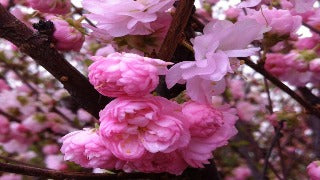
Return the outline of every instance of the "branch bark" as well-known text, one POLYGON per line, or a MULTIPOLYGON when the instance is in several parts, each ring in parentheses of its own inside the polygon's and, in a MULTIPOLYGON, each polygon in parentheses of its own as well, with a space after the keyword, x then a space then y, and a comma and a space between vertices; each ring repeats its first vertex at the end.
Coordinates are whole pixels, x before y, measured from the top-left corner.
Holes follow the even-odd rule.
MULTIPOLYGON (((153 179, 161 177, 162 174, 152 174, 136 173, 132 173, 128 174, 120 173, 116 175, 112 174, 100 174, 86 173, 70 172, 66 172, 48 169, 42 168, 33 167, 24 165, 19 165, 7 163, 0 162, 0 171, 14 173, 31 176, 38 177, 50 178, 55 179, 85 179, 83 180, 92 179, 101 179, 105 180, 109 179, 113 180, 114 179, 153 179)), ((175 176, 171 176, 172 178, 175 176)))
POLYGON ((58 80, 62 83, 64 87, 79 104, 86 110, 90 113, 97 118, 100 110, 109 102, 111 101, 111 99, 100 95, 83 75, 69 63, 64 59, 63 55, 58 52, 52 45, 48 40, 49 38, 35 32, 29 28, 23 23, 17 19, 11 14, 0 4, 0 37, 5 39, 11 42, 17 46, 21 51, 25 53, 31 57, 39 64, 45 68, 49 72, 58 80))
POLYGON ((158 58, 167 61, 171 61, 176 50, 183 37, 183 33, 185 29, 192 14, 192 11, 194 7, 194 0, 180 0, 177 8, 172 20, 170 27, 162 45, 158 53, 158 58))

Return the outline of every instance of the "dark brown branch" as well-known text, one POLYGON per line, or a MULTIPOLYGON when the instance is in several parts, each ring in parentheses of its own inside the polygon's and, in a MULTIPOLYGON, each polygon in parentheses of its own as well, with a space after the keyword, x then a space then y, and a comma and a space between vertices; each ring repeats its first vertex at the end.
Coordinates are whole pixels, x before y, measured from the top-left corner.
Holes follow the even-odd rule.
POLYGON ((263 67, 258 65, 253 62, 248 58, 240 58, 238 59, 244 60, 246 65, 247 65, 264 76, 267 79, 279 88, 285 92, 289 95, 299 103, 307 110, 311 113, 320 118, 320 111, 311 104, 310 103, 306 101, 296 93, 278 79, 265 70, 263 67))
POLYGON ((269 163, 269 159, 272 153, 273 149, 281 137, 281 131, 283 127, 284 123, 282 120, 279 124, 279 126, 276 130, 275 136, 272 141, 270 146, 265 157, 265 160, 263 170, 263 177, 266 178, 267 178, 267 172, 269 163))
MULTIPOLYGON (((313 134, 313 138, 312 138, 314 146, 314 148, 313 146, 314 152, 317 158, 320 158, 320 118, 317 117, 312 115, 307 116, 309 128, 310 127, 314 133, 313 134)), ((311 104, 315 106, 319 106, 320 104, 320 98, 313 94, 308 88, 304 87, 301 87, 297 89, 299 90, 299 91, 306 101, 310 102, 311 104)))
POLYGON ((64 87, 79 104, 86 110, 90 113, 97 118, 99 112, 111 99, 101 96, 94 88, 84 76, 69 63, 65 60, 63 56, 56 50, 48 40, 50 39, 43 35, 34 32, 8 12, 1 4, 0 7, 0 37, 5 39, 11 42, 17 46, 20 50, 28 55, 33 58, 36 62, 42 66, 47 70, 57 79, 64 85, 64 87))
POLYGON ((40 177, 56 179, 86 179, 84 180, 91 179, 101 179, 105 180, 109 179, 113 180, 114 179, 151 179, 155 177, 161 177, 161 175, 153 174, 133 173, 129 174, 125 174, 121 173, 117 175, 107 174, 100 174, 86 173, 70 172, 66 172, 41 168, 33 167, 29 166, 6 163, 0 162, 0 171, 20 174, 37 177, 40 177))
POLYGON ((308 28, 312 31, 318 34, 319 35, 320 35, 320 31, 312 26, 306 23, 303 23, 303 27, 304 26, 308 28))
POLYGON ((183 33, 187 25, 192 13, 192 11, 194 7, 194 0, 180 0, 169 29, 166 37, 162 45, 158 54, 158 58, 167 61, 171 61, 172 58, 178 46, 183 37, 183 33))

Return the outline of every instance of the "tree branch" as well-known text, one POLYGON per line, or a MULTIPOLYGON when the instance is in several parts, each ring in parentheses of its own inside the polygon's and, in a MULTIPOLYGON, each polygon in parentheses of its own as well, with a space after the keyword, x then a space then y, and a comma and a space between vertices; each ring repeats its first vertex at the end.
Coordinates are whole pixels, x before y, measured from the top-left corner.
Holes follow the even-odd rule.
POLYGON ((105 180, 109 179, 113 180, 114 179, 153 179, 156 177, 161 177, 161 174, 152 174, 136 173, 132 173, 128 174, 120 173, 116 175, 112 174, 99 174, 87 173, 71 172, 67 172, 48 169, 42 168, 33 167, 19 164, 13 164, 0 162, 0 171, 14 173, 31 176, 38 177, 50 178, 55 179, 85 179, 83 180, 90 179, 101 179, 105 180))
POLYGON ((253 62, 248 58, 240 58, 238 59, 244 60, 246 65, 247 65, 253 69, 257 72, 258 72, 275 85, 279 88, 285 92, 289 95, 299 103, 307 110, 311 113, 320 118, 320 111, 311 104, 310 103, 306 101, 296 93, 278 79, 265 70, 263 67, 258 65, 253 62))
POLYGON ((162 45, 158 53, 158 58, 167 61, 171 61, 179 43, 181 42, 183 37, 183 33, 185 29, 192 14, 192 11, 194 7, 194 0, 180 0, 177 8, 172 20, 170 27, 162 45))
POLYGON ((100 110, 109 102, 112 100, 99 94, 89 82, 85 76, 84 76, 69 63, 64 59, 63 55, 58 52, 52 45, 48 40, 49 38, 37 33, 30 29, 24 24, 17 19, 11 14, 0 4, 0 37, 5 39, 11 42, 17 46, 20 50, 28 55, 33 58, 36 62, 42 66, 47 70, 57 79, 64 85, 64 87, 79 104, 86 110, 90 113, 97 118, 100 110))
POLYGON ((267 171, 269 163, 269 159, 272 153, 273 149, 281 137, 281 131, 284 125, 284 123, 282 120, 279 124, 279 126, 276 130, 275 137, 274 137, 270 146, 265 157, 265 160, 263 170, 263 178, 267 178, 267 171))
POLYGON ((316 34, 320 35, 320 31, 312 26, 306 23, 302 23, 304 24, 302 25, 308 28, 315 33, 318 33, 316 34))

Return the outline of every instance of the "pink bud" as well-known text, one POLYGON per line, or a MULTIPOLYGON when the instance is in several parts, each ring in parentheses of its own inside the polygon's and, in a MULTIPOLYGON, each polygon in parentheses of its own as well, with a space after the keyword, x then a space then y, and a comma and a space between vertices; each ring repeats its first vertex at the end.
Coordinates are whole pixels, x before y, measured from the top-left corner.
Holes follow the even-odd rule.
POLYGON ((70 50, 76 51, 80 51, 81 48, 85 39, 84 36, 76 27, 72 26, 66 21, 62 19, 58 18, 51 18, 51 20, 54 24, 55 28, 55 31, 53 35, 56 41, 56 47, 58 50, 65 51, 72 51, 70 50))

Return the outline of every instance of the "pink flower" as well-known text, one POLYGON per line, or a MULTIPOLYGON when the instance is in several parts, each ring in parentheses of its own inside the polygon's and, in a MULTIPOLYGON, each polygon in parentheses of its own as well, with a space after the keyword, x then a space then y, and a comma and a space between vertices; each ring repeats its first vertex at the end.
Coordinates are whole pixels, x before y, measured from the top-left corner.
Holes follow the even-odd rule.
POLYGON ((298 86, 303 86, 307 84, 311 79, 312 77, 312 73, 307 71, 308 69, 308 64, 304 61, 301 59, 299 54, 293 51, 288 54, 284 55, 279 53, 267 54, 266 59, 265 66, 264 64, 265 69, 272 73, 274 76, 278 77, 282 80, 286 81, 293 85, 298 86))
POLYGON ((256 106, 258 105, 254 105, 248 102, 244 101, 239 101, 241 102, 238 102, 236 106, 240 120, 247 121, 251 121, 253 117, 254 117, 256 113, 259 109, 260 108, 256 106))
POLYGON ((49 145, 45 145, 42 149, 42 151, 43 153, 48 155, 53 154, 57 154, 59 152, 59 148, 57 144, 47 144, 49 145))
POLYGON ((0 0, 0 4, 6 8, 6 6, 7 8, 9 4, 9 0, 0 0))
POLYGON ((312 60, 309 64, 310 71, 318 73, 320 73, 320 58, 315 58, 317 59, 312 60))
POLYGON ((29 117, 24 120, 23 120, 22 124, 25 128, 34 133, 38 133, 49 127, 49 123, 46 118, 44 114, 40 113, 37 113, 37 114, 29 116, 29 117))
POLYGON ((47 168, 57 170, 63 170, 67 169, 67 163, 66 165, 63 159, 63 156, 61 155, 49 155, 45 157, 45 163, 47 168))
POLYGON ((28 4, 33 8, 40 11, 45 13, 58 14, 68 14, 66 13, 70 12, 71 4, 70 0, 27 0, 28 4))
POLYGON ((315 0, 290 0, 290 1, 293 5, 294 6, 294 10, 298 13, 304 13, 312 9, 314 4, 317 1, 315 0))
POLYGON ((166 172, 177 175, 181 175, 183 171, 187 168, 188 165, 184 160, 181 155, 181 154, 176 151, 169 153, 146 153, 142 158, 132 162, 129 162, 129 167, 138 171, 146 173, 159 173, 166 172))
POLYGON ((80 121, 83 122, 90 122, 92 119, 92 115, 88 113, 88 112, 83 109, 79 109, 77 112, 77 116, 80 121))
POLYGON ((66 21, 60 18, 54 17, 49 19, 54 23, 55 29, 53 36, 56 40, 55 44, 57 49, 63 51, 72 51, 70 50, 76 51, 80 51, 85 39, 84 36, 80 30, 83 27, 77 26, 72 26, 66 21))
POLYGON ((0 177, 0 180, 21 180, 24 178, 20 175, 14 174, 6 174, 8 173, 4 174, 0 177))
POLYGON ((90 19, 97 22, 98 29, 104 30, 112 36, 117 37, 124 36, 129 34, 134 35, 145 35, 150 34, 155 31, 150 27, 150 23, 156 21, 158 17, 158 13, 162 13, 169 9, 173 5, 174 1, 172 0, 140 0, 136 1, 120 0, 114 1, 88 0, 84 0, 82 3, 84 8, 92 14, 85 15, 90 19), (104 10, 108 9, 108 11, 104 10))
POLYGON ((233 69, 237 68, 232 66, 233 58, 240 57, 246 57, 254 54, 259 48, 246 48, 254 40, 262 38, 262 34, 267 30, 254 20, 246 20, 240 21, 234 24, 228 21, 217 21, 216 23, 212 22, 207 25, 204 30, 204 35, 196 37, 193 41, 196 61, 184 61, 173 66, 169 71, 166 77, 166 81, 168 88, 172 88, 177 83, 181 84, 186 83, 187 87, 187 93, 192 100, 204 103, 208 103, 211 104, 211 97, 223 92, 225 88, 225 83, 224 76, 228 73, 233 73, 233 69), (238 33, 245 31, 247 32, 241 35, 238 33))
POLYGON ((64 160, 75 162, 83 167, 90 168, 97 168, 101 165, 101 168, 108 168, 112 169, 114 165, 114 157, 111 153, 102 143, 100 137, 95 130, 89 129, 83 129, 85 130, 75 131, 68 134, 61 139, 63 143, 60 151, 64 154, 64 160))
POLYGON ((177 104, 164 98, 152 95, 144 97, 120 97, 114 100, 106 106, 104 110, 100 112, 100 133, 106 145, 115 156, 123 160, 132 160, 141 158, 147 152, 155 153, 160 152, 169 153, 179 148, 184 147, 188 144, 190 137, 187 121, 181 112, 181 107, 177 104))
POLYGON ((88 166, 94 168, 113 169, 116 165, 119 160, 117 160, 110 150, 106 148, 100 136, 95 136, 97 137, 92 138, 90 142, 85 145, 85 148, 84 155, 89 159, 88 166))
POLYGON ((289 66, 291 66, 293 62, 295 57, 291 56, 287 56, 279 53, 268 53, 266 56, 266 61, 264 66, 266 70, 267 70, 271 73, 276 76, 281 76, 290 71, 291 67, 289 66))
POLYGON ((244 81, 237 79, 231 79, 229 83, 230 90, 233 98, 236 99, 240 99, 244 97, 245 96, 244 87, 244 81))
POLYGON ((310 178, 310 180, 319 180, 320 178, 320 161, 314 161, 308 165, 307 170, 308 175, 310 178))
POLYGON ((233 170, 234 180, 247 180, 251 175, 251 171, 248 167, 244 166, 240 166, 233 170))
POLYGON ((100 93, 106 96, 115 97, 127 95, 132 96, 143 96, 149 93, 155 89, 158 84, 159 80, 158 74, 164 74, 166 70, 166 66, 170 64, 161 60, 144 57, 135 54, 127 53, 112 53, 106 57, 96 56, 91 57, 95 61, 89 68, 89 80, 100 93))
POLYGON ((191 166, 197 168, 202 168, 205 166, 202 164, 209 164, 209 161, 212 157, 212 151, 219 147, 223 146, 227 144, 229 139, 234 136, 237 132, 235 125, 237 118, 236 114, 235 109, 231 109, 227 107, 223 107, 216 109, 210 106, 193 102, 188 102, 182 105, 184 106, 182 111, 188 118, 190 125, 191 140, 188 146, 182 150, 183 156, 187 163, 191 166))
MULTIPOLYGON (((309 50, 314 48, 320 41, 320 37, 317 35, 313 34, 313 36, 311 37, 302 38, 298 39, 299 40, 295 42, 295 47, 300 50, 309 50)), ((317 53, 320 54, 320 50, 318 50, 317 53)))
POLYGON ((260 11, 255 11, 254 10, 247 12, 250 14, 247 16, 243 18, 251 18, 257 20, 260 24, 265 25, 269 27, 271 27, 271 29, 270 33, 276 34, 281 36, 282 35, 291 35, 291 37, 294 37, 296 32, 299 28, 300 27, 302 22, 302 18, 299 16, 294 16, 287 10, 276 9, 274 8, 270 9, 266 6, 262 6, 260 11))

